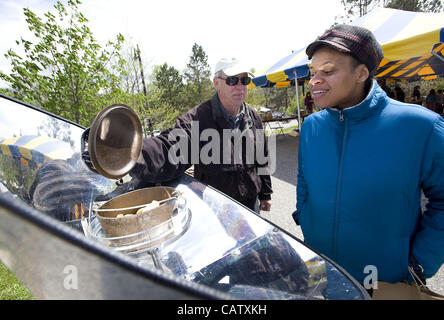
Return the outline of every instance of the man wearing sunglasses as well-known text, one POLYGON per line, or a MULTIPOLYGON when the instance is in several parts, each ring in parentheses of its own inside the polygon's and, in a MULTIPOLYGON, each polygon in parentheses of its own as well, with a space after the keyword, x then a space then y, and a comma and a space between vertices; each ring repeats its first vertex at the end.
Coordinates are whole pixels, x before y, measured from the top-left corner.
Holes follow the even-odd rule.
POLYGON ((213 81, 216 91, 215 95, 211 99, 196 106, 177 119, 175 127, 164 131, 156 137, 144 139, 142 154, 131 175, 134 181, 138 181, 137 187, 143 187, 155 183, 165 182, 176 178, 192 165, 194 165, 194 177, 199 180, 221 191, 256 212, 260 210, 269 211, 271 207, 271 178, 266 168, 270 165, 265 160, 269 159, 268 154, 268 147, 261 118, 255 110, 244 102, 247 92, 247 87, 254 75, 237 62, 223 59, 216 64, 213 81), (176 155, 170 151, 175 150, 177 141, 171 139, 172 135, 185 137, 187 154, 179 162, 170 160, 176 155), (235 143, 246 140, 246 144, 237 149, 235 143), (241 133, 241 139, 229 135, 233 133, 241 133), (211 161, 203 159, 202 155, 207 155, 211 161), (210 138, 206 137, 208 133, 214 134, 210 138), (213 148, 208 152, 210 143, 213 148), (215 140, 218 144, 214 149, 215 140), (260 158, 260 151, 264 157, 260 158), (232 147, 227 150, 227 145, 232 147))

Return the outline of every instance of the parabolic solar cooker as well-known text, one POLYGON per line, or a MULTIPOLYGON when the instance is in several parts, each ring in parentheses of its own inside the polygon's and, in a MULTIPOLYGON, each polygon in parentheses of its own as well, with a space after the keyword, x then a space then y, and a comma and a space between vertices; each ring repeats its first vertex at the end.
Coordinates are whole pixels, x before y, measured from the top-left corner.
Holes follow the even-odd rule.
POLYGON ((141 122, 133 109, 123 105, 112 105, 102 110, 87 129, 61 118, 2 95, 0 99, 1 143, 0 166, 0 259, 30 290, 35 297, 42 299, 294 299, 369 299, 367 292, 344 269, 277 226, 217 190, 198 181, 185 173, 176 180, 136 189, 129 174, 140 155, 143 137, 141 122), (18 141, 3 139, 19 135, 50 136, 65 143, 70 151, 61 156, 51 158, 44 154, 40 163, 27 155, 37 156, 31 145, 18 147, 18 141), (11 109, 18 110, 12 115, 11 109))

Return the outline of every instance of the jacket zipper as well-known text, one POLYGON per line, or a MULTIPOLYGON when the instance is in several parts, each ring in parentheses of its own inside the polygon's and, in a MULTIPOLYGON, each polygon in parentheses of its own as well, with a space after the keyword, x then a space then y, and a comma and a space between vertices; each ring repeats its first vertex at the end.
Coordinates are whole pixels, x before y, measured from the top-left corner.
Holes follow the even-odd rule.
POLYGON ((343 110, 344 109, 339 109, 339 119, 341 122, 344 121, 343 110))
POLYGON ((333 239, 333 259, 336 260, 337 258, 337 242, 338 226, 340 202, 341 191, 342 179, 343 163, 345 151, 345 147, 348 131, 347 121, 344 121, 343 110, 339 110, 339 120, 344 123, 344 132, 342 142, 339 162, 338 177, 337 183, 336 200, 334 220, 333 239))

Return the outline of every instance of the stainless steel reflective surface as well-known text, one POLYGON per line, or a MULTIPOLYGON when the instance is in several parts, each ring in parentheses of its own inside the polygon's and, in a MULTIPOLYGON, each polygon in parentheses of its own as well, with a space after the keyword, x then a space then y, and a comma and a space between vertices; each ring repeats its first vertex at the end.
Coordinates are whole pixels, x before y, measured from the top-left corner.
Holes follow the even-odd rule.
MULTIPOLYGON (((369 299, 367 292, 341 268, 263 218, 217 191, 184 174, 180 179, 164 184, 182 193, 186 203, 182 211, 173 213, 175 219, 168 222, 157 235, 134 246, 122 245, 112 239, 103 236, 92 207, 98 203, 101 196, 120 190, 114 181, 88 171, 79 156, 80 142, 83 128, 4 97, 0 97, 0 228, 0 258, 38 298, 61 299, 117 298, 134 299, 180 299, 203 298, 232 299, 369 299), (63 158, 33 158, 29 155, 35 146, 17 147, 12 138, 26 135, 49 136, 70 144, 71 153, 63 158), (74 193, 72 181, 80 188, 74 193), (46 187, 39 190, 40 183, 46 187)), ((122 188, 120 192, 129 191, 122 188)))
POLYGON ((58 221, 42 215, 21 203, 17 203, 14 199, 7 201, 5 194, 0 194, 0 259, 31 292, 36 299, 162 299, 170 300, 177 299, 228 299, 223 294, 209 288, 177 279, 155 268, 140 268, 135 259, 114 251, 88 240, 79 232, 58 221))

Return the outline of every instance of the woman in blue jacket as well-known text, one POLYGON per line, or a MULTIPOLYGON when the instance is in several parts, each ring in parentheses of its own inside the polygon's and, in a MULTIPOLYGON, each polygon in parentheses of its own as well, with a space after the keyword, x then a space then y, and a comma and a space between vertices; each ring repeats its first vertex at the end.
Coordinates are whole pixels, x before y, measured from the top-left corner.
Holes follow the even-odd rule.
POLYGON ((307 47, 306 54, 312 59, 310 87, 315 104, 325 110, 308 116, 303 124, 299 142, 297 200, 297 209, 293 215, 296 222, 301 225, 306 243, 337 262, 365 286, 370 271, 377 272, 377 280, 392 283, 410 280, 408 271, 409 261, 417 261, 422 267, 426 278, 433 276, 444 262, 444 119, 437 114, 417 105, 403 103, 389 98, 372 77, 383 57, 382 49, 370 31, 360 27, 341 25, 331 28, 307 47), (421 191, 429 199, 424 213, 421 208, 421 191))

